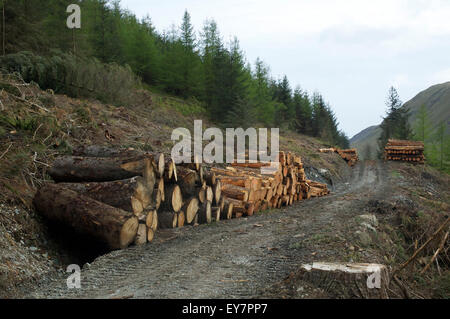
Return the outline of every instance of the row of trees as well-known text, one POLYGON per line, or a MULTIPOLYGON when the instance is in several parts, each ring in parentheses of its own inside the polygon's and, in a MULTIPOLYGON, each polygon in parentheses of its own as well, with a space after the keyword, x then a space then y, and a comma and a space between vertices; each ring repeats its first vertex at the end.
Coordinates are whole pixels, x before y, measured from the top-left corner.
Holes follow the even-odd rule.
POLYGON ((450 173, 450 134, 446 122, 442 121, 433 129, 432 123, 430 122, 428 112, 426 106, 422 105, 419 111, 414 124, 414 138, 415 140, 424 142, 426 158, 429 164, 440 169, 441 170, 450 173))
POLYGON ((5 54, 10 54, 25 50, 32 51, 36 54, 47 55, 54 48, 80 56, 97 58, 100 62, 126 65, 148 85, 160 90, 185 98, 194 98, 204 104, 212 119, 220 119, 224 125, 241 126, 255 126, 259 125, 276 126, 321 138, 330 144, 348 148, 348 138, 338 128, 338 124, 335 114, 319 93, 309 94, 299 88, 292 89, 287 76, 277 80, 271 76, 269 67, 259 59, 252 65, 247 62, 237 37, 225 43, 214 20, 207 20, 199 34, 194 30, 189 13, 185 12, 180 25, 161 32, 156 31, 149 16, 139 19, 132 13, 122 8, 119 0, 56 0, 52 1, 40 0, 3 0, 2 8, 5 12, 4 45, 5 54), (81 6, 82 26, 80 30, 69 30, 66 26, 66 7, 72 3, 77 3, 81 6))
MULTIPOLYGON (((409 122, 410 112, 405 108, 395 88, 391 87, 389 90, 388 97, 386 104, 388 108, 386 116, 380 126, 382 130, 381 135, 378 141, 379 145, 380 153, 382 153, 387 142, 390 138, 406 140, 410 139, 424 142, 426 159, 429 164, 443 171, 450 172, 450 135, 446 123, 443 121, 433 129, 431 121, 430 122, 426 106, 422 104, 412 128, 409 122)), ((367 148, 366 153, 370 154, 371 150, 367 148)), ((371 156, 366 154, 366 158, 371 156)))

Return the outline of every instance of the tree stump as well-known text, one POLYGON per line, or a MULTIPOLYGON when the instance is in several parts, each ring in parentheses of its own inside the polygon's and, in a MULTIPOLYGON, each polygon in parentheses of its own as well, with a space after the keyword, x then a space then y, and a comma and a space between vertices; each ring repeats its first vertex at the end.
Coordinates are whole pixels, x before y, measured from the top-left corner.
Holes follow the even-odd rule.
POLYGON ((338 298, 379 299, 388 299, 387 287, 389 286, 389 276, 387 267, 380 264, 348 264, 336 263, 314 262, 316 263, 302 265, 298 275, 303 280, 307 281, 320 288, 330 295, 331 298, 338 298))

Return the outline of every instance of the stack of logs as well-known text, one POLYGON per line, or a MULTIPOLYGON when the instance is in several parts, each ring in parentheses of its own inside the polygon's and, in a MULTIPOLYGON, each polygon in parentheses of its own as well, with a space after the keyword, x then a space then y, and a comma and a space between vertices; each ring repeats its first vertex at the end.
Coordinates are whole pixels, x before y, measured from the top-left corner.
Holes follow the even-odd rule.
POLYGON ((255 213, 269 209, 292 205, 295 202, 312 197, 318 197, 330 194, 326 185, 308 180, 307 181, 301 158, 290 153, 280 152, 278 158, 279 162, 275 164, 260 162, 256 163, 252 163, 248 161, 244 163, 233 163, 230 167, 220 168, 214 167, 210 168, 207 174, 209 180, 213 180, 220 181, 221 185, 222 194, 225 198, 226 205, 233 205, 233 217, 251 216, 255 213))
POLYGON ((325 195, 329 193, 327 185, 307 180, 300 157, 280 151, 278 168, 272 169, 268 163, 233 164, 229 167, 222 168, 212 167, 207 168, 198 163, 188 164, 175 164, 171 158, 159 153, 144 153, 132 149, 120 150, 99 146, 87 146, 75 150, 72 156, 64 156, 57 158, 48 172, 55 182, 46 184, 38 190, 34 200, 35 209, 47 218, 70 226, 81 234, 89 235, 105 243, 112 249, 121 249, 133 244, 140 245, 153 241, 156 230, 208 223, 219 220, 251 216, 258 211, 289 205, 296 201, 325 195))
POLYGON ((422 142, 403 140, 398 140, 390 139, 385 147, 385 160, 413 162, 413 163, 424 164, 425 159, 424 152, 424 143, 422 142))
POLYGON ((320 154, 321 153, 336 153, 340 155, 348 164, 348 165, 352 167, 356 164, 358 160, 358 156, 357 151, 356 149, 349 149, 343 150, 336 148, 326 148, 324 149, 319 149, 320 154))

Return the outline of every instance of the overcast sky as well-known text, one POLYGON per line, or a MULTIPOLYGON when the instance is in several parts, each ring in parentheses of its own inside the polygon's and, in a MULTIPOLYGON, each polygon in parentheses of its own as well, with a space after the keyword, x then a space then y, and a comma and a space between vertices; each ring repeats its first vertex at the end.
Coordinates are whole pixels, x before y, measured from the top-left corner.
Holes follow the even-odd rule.
POLYGON ((180 25, 185 8, 190 12, 197 33, 201 29, 206 18, 216 19, 223 39, 227 41, 237 35, 248 61, 252 63, 259 57, 270 66, 272 75, 277 78, 287 75, 293 88, 297 85, 310 92, 320 91, 336 113, 342 130, 350 137, 369 126, 379 124, 385 112, 385 99, 390 86, 395 85, 404 103, 431 85, 450 81, 450 0, 300 0, 173 0, 167 1, 155 0, 122 0, 122 6, 130 10, 140 17, 149 14, 157 30, 169 29, 172 24, 180 25))

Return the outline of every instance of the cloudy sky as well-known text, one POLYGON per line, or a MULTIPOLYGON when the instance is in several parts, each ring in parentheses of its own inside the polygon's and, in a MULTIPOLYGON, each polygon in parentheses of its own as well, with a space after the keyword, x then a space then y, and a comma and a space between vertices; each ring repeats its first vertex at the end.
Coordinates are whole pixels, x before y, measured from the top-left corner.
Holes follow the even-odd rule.
POLYGON ((206 18, 214 18, 225 41, 236 35, 246 53, 247 60, 253 63, 258 56, 269 65, 273 76, 277 78, 287 74, 292 87, 298 86, 310 92, 319 91, 332 106, 340 122, 340 127, 350 137, 369 126, 379 124, 386 108, 384 104, 389 86, 396 86, 404 103, 431 85, 450 81, 450 0, 290 0, 173 0, 167 1, 155 0, 122 0, 122 5, 141 17, 148 13, 159 31, 170 28, 172 24, 179 25, 185 9, 190 12, 195 29, 199 32, 206 18))

